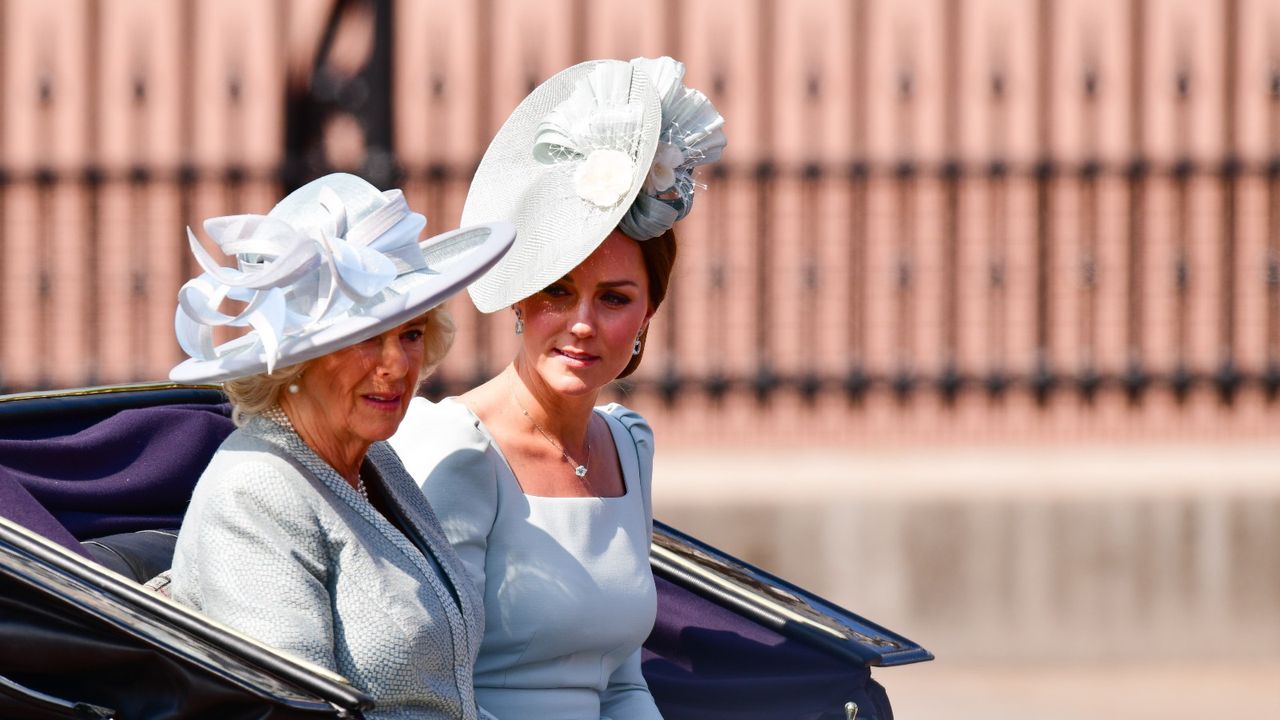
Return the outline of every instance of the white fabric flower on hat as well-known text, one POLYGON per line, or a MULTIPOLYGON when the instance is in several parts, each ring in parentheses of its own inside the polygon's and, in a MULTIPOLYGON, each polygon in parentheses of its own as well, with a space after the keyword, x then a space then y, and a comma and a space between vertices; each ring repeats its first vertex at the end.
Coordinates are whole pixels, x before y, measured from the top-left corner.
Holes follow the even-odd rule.
POLYGON ((572 190, 579 198, 600 209, 614 208, 636 194, 642 182, 646 155, 638 145, 647 123, 653 124, 652 113, 646 121, 646 106, 632 97, 634 68, 621 62, 599 64, 576 82, 571 93, 539 122, 532 154, 539 163, 565 168, 573 183, 572 190))
POLYGON ((617 205, 629 192, 635 170, 634 161, 625 153, 616 149, 603 148, 591 151, 579 165, 575 173, 575 189, 579 197, 601 208, 609 208, 617 205))
POLYGON ((676 183, 676 171, 684 162, 684 155, 681 149, 673 144, 659 141, 652 165, 643 187, 644 192, 651 195, 656 195, 669 189, 676 183))

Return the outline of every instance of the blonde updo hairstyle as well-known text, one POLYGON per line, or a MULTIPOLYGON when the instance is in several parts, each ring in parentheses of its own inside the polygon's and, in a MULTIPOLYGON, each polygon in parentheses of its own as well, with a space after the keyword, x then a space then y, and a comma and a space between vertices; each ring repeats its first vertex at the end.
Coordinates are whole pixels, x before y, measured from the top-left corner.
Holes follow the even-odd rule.
MULTIPOLYGON (((236 426, 241 426, 252 417, 261 414, 279 403, 281 395, 291 383, 301 376, 311 361, 308 361, 276 369, 269 373, 260 373, 223 382, 223 390, 232 404, 232 419, 236 426)), ((426 322, 424 337, 425 350, 419 376, 419 385, 429 377, 442 361, 454 341, 456 329, 449 312, 442 306, 437 306, 421 316, 426 322)))

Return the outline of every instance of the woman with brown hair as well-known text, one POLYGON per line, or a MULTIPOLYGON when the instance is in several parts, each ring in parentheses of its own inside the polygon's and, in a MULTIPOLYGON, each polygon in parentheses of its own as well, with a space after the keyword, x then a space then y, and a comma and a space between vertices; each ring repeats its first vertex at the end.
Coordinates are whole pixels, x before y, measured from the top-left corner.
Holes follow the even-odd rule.
POLYGON ((391 442, 442 517, 442 525, 485 601, 486 629, 476 667, 476 693, 481 708, 497 717, 634 720, 660 717, 640 671, 640 648, 655 620, 656 595, 649 562, 653 433, 641 415, 617 404, 595 407, 603 387, 637 368, 651 319, 665 296, 677 250, 672 226, 692 206, 694 166, 717 159, 724 144, 721 118, 704 95, 683 86, 683 66, 670 58, 588 62, 563 71, 536 88, 513 113, 490 146, 471 185, 463 215, 465 222, 508 220, 518 227, 513 251, 468 290, 482 313, 512 307, 519 347, 513 360, 498 376, 461 396, 434 404, 418 398, 391 442))

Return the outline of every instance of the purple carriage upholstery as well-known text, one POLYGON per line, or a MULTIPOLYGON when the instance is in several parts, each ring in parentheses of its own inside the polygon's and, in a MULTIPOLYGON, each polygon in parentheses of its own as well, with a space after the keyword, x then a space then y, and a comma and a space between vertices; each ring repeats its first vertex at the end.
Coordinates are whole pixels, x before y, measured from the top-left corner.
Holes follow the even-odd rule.
POLYGON ((835 720, 845 718, 844 704, 851 701, 858 705, 858 719, 892 720, 888 698, 881 686, 870 679, 870 669, 856 666, 763 626, 662 577, 657 577, 658 620, 644 647, 643 672, 665 720, 835 720))
POLYGON ((0 437, 0 514, 74 551, 87 554, 77 541, 114 534, 149 529, 178 527, 195 483, 222 440, 233 430, 228 406, 194 404, 126 409, 84 427, 69 415, 63 423, 47 422, 36 437, 0 437))

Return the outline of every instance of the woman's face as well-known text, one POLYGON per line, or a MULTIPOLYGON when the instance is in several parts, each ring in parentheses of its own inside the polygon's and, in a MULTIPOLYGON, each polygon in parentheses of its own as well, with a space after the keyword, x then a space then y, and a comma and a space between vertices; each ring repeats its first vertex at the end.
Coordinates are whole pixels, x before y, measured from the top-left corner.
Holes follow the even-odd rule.
POLYGON ((560 280, 515 305, 523 317, 522 352, 529 365, 552 390, 568 396, 595 392, 616 378, 630 361, 634 341, 650 317, 648 281, 639 244, 615 229, 590 256, 560 280))
POLYGON ((358 344, 334 352, 309 362, 298 383, 300 392, 289 396, 290 407, 299 416, 294 422, 328 437, 317 441, 327 445, 359 447, 389 438, 398 427, 416 390, 425 352, 424 338, 427 321, 423 316, 358 344))

